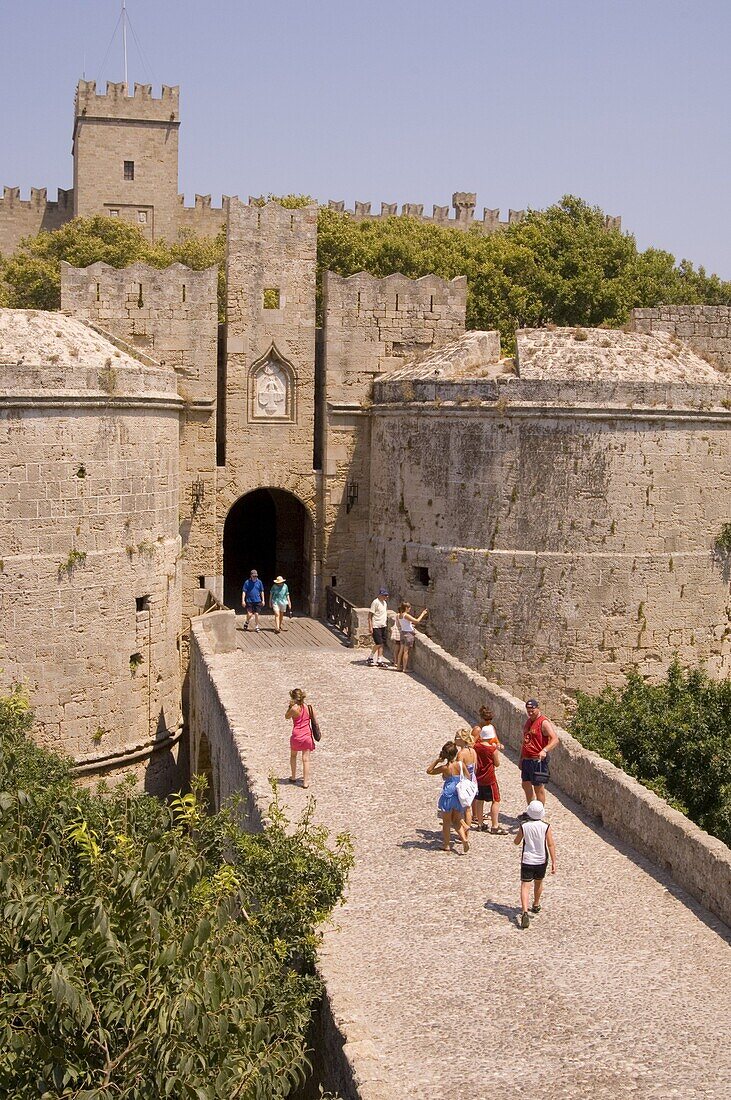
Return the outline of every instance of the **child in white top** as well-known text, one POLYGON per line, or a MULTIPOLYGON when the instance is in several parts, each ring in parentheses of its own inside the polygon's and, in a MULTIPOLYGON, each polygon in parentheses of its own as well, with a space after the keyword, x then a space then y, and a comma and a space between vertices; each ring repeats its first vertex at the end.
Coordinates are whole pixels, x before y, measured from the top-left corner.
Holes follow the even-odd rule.
POLYGON ((551 861, 551 873, 555 874, 557 865, 555 847, 550 824, 544 822, 545 806, 538 800, 532 800, 527 807, 528 820, 522 823, 515 838, 514 844, 523 844, 521 863, 521 908, 520 927, 526 930, 529 926, 529 916, 528 907, 532 882, 534 895, 530 913, 536 914, 541 911, 540 900, 547 868, 549 853, 551 861))

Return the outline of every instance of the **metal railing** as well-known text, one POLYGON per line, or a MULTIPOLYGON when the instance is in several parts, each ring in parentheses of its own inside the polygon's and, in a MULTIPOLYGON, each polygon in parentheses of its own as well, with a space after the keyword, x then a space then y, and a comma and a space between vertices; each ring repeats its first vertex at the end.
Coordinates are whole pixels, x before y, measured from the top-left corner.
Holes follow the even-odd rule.
POLYGON ((326 585, 326 621, 337 629, 350 638, 351 634, 351 623, 354 606, 331 587, 326 585))

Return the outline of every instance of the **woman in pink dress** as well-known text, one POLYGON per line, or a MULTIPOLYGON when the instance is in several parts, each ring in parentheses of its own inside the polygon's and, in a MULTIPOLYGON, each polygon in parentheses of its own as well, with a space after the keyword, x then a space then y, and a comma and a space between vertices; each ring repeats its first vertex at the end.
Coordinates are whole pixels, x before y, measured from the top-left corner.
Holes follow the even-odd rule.
POLYGON ((285 717, 293 721, 292 733, 290 739, 290 760, 291 772, 290 783, 296 783, 297 754, 301 752, 302 762, 303 788, 309 788, 309 761, 310 753, 315 747, 310 718, 310 709, 305 703, 305 692, 298 688, 294 688, 290 693, 290 701, 285 717))

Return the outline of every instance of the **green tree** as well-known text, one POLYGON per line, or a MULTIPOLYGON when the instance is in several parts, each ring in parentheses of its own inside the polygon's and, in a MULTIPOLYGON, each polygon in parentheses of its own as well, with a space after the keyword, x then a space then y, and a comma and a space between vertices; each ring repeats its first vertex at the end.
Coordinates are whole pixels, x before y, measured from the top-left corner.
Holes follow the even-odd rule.
POLYGON ((218 264, 222 270, 225 251, 225 234, 223 230, 214 238, 198 237, 190 233, 183 233, 176 242, 149 243, 137 227, 121 220, 98 215, 90 218, 75 218, 54 232, 43 231, 36 236, 24 239, 15 253, 3 262, 0 270, 9 305, 16 308, 55 309, 60 308, 60 265, 63 260, 76 267, 85 267, 99 261, 119 269, 138 261, 161 268, 177 261, 196 270, 218 264))
MULTIPOLYGON (((529 212, 525 219, 484 236, 476 226, 467 232, 406 217, 368 219, 356 222, 346 214, 323 208, 318 212, 318 319, 322 322, 322 274, 328 269, 345 276, 364 270, 379 278, 398 272, 413 278, 433 273, 447 280, 463 274, 468 278, 467 327, 500 330, 506 349, 512 349, 516 328, 547 325, 619 326, 626 322, 632 307, 684 303, 731 304, 731 284, 659 249, 638 250, 633 236, 607 227, 602 211, 568 195, 546 210, 529 212)), ((7 303, 30 308, 59 308, 61 259, 80 267, 101 259, 117 268, 138 260, 160 267, 176 261, 196 269, 219 264, 219 315, 225 319, 225 230, 212 239, 183 234, 177 241, 148 244, 136 226, 101 216, 74 220, 54 233, 43 233, 22 243, 18 251, 0 266, 7 303)), ((314 202, 309 195, 267 196, 254 200, 258 205, 273 200, 292 210, 314 202)))
POLYGON ((712 681, 702 669, 684 670, 676 660, 672 664, 664 681, 657 684, 647 683, 636 671, 630 672, 623 689, 608 688, 598 695, 579 694, 576 712, 570 724, 570 732, 583 744, 629 773, 687 815, 705 830, 731 845, 731 785, 727 764, 727 749, 731 736, 731 680, 712 681))
POLYGON ((271 825, 255 835, 241 831, 239 809, 207 816, 196 794, 175 797, 169 807, 127 788, 93 794, 75 787, 68 762, 33 745, 26 737, 32 721, 26 698, 17 692, 0 702, 0 879, 3 889, 3 919, 0 923, 0 1094, 19 1098, 62 1097, 90 1100, 153 1100, 171 1095, 178 1100, 212 1100, 219 1097, 264 1100, 286 1097, 308 1071, 306 1033, 319 985, 311 966, 322 922, 340 898, 352 857, 347 837, 338 838, 333 849, 307 813, 292 831, 275 800, 271 825))

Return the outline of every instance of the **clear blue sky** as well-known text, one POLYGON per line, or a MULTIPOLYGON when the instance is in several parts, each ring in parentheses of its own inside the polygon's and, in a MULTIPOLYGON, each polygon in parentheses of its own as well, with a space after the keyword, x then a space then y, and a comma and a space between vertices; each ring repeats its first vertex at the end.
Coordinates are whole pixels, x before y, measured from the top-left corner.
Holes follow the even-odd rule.
MULTIPOLYGON (((730 146, 729 137, 731 2, 725 0, 375 0, 127 0, 131 21, 148 60, 144 65, 130 37, 130 81, 181 84, 181 188, 191 201, 195 191, 214 195, 307 192, 317 198, 398 202, 449 203, 454 190, 475 190, 481 207, 541 208, 570 192, 619 215, 642 247, 658 245, 731 279, 730 146)), ((85 64, 88 79, 121 80, 121 44, 118 37, 103 70, 101 64, 119 12, 119 0, 0 0, 0 185, 69 187, 73 90, 85 64)))

